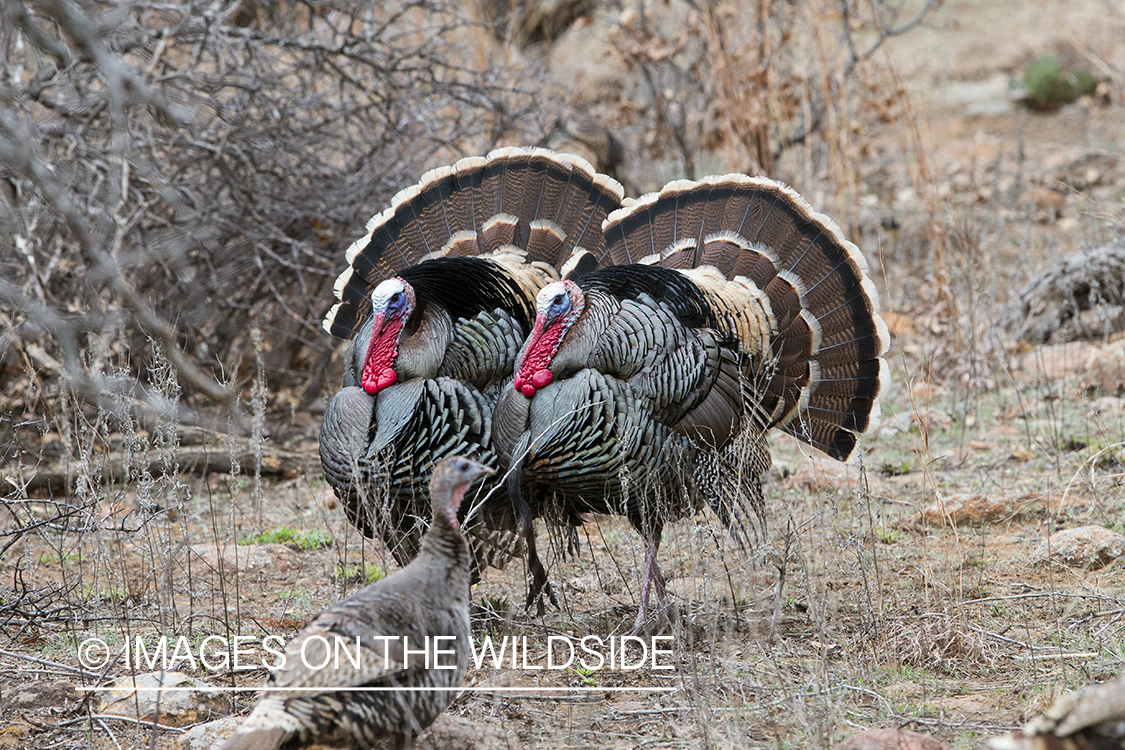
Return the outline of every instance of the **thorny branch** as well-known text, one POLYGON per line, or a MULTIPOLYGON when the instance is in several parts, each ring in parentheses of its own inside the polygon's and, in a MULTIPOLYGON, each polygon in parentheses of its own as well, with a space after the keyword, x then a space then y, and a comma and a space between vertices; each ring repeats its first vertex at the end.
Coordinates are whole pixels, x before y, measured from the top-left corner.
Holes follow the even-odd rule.
POLYGON ((250 375, 250 330, 258 328, 266 341, 262 359, 273 390, 287 384, 308 398, 319 394, 332 346, 318 324, 332 302, 332 281, 343 267, 343 251, 387 198, 438 160, 486 150, 510 134, 535 101, 536 78, 504 61, 494 64, 464 40, 472 22, 447 0, 407 0, 357 7, 197 0, 178 5, 59 0, 14 0, 0 10, 0 378, 35 369, 52 393, 63 382, 91 403, 110 407, 122 391, 161 414, 177 408, 181 421, 203 421, 188 405, 218 404, 244 426, 241 390, 250 375), (143 359, 158 345, 187 391, 183 404, 167 404, 145 381, 143 359), (123 367, 138 374, 132 386, 104 373, 123 367))
MULTIPOLYGON (((198 390, 216 402, 237 410, 234 391, 215 382, 183 354, 179 346, 174 328, 145 300, 125 277, 122 268, 110 251, 97 239, 70 196, 61 187, 46 164, 37 156, 19 145, 33 142, 30 131, 5 112, 0 112, 0 160, 16 173, 27 176, 56 211, 63 217, 91 266, 90 277, 104 280, 123 301, 143 329, 156 336, 165 347, 165 353, 181 377, 198 390)), ((73 382, 85 381, 85 376, 76 370, 77 357, 67 357, 67 363, 73 382)), ((6 297, 15 302, 10 293, 6 297)), ((43 316, 49 319, 58 316, 43 316)))

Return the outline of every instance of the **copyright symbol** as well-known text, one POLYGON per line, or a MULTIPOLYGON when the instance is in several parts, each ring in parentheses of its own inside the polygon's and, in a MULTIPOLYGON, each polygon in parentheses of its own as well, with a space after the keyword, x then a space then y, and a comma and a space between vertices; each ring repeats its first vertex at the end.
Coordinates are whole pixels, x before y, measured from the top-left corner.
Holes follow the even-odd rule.
POLYGON ((109 659, 109 651, 106 642, 98 638, 90 638, 80 642, 78 650, 78 659, 80 664, 84 669, 91 670, 97 670, 105 666, 109 659))

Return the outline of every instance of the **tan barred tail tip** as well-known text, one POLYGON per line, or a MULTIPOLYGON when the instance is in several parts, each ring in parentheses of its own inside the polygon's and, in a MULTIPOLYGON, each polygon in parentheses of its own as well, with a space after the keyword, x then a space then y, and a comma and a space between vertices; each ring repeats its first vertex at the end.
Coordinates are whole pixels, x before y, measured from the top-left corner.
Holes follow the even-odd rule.
MULTIPOLYGON (((879 421, 878 396, 888 373, 883 356, 889 344, 888 329, 879 314, 879 300, 864 257, 830 218, 814 211, 796 192, 784 184, 765 178, 734 174, 704 178, 697 182, 677 181, 610 214, 604 226, 606 263, 648 262, 685 271, 711 298, 714 306, 723 306, 722 296, 704 271, 713 268, 726 280, 746 289, 745 299, 760 303, 771 326, 769 359, 775 366, 755 368, 760 382, 752 383, 770 425, 786 431, 843 461, 855 452, 857 434, 871 431, 879 421)), ((733 311, 730 318, 744 355, 751 358, 761 354, 750 316, 745 316, 741 329, 733 311)))
POLYGON ((219 750, 277 750, 292 737, 291 733, 279 728, 259 729, 244 732, 238 731, 232 735, 220 746, 219 750))
POLYGON ((503 148, 482 157, 470 157, 426 173, 420 182, 395 194, 390 207, 370 220, 365 234, 346 251, 348 266, 334 284, 338 302, 325 317, 324 326, 331 334, 350 339, 369 313, 369 293, 377 284, 429 259, 492 255, 514 247, 526 253, 526 262, 545 264, 557 270, 566 265, 577 247, 584 247, 600 256, 604 247, 601 231, 602 221, 622 203, 623 190, 618 182, 597 172, 582 158, 538 148, 503 148))

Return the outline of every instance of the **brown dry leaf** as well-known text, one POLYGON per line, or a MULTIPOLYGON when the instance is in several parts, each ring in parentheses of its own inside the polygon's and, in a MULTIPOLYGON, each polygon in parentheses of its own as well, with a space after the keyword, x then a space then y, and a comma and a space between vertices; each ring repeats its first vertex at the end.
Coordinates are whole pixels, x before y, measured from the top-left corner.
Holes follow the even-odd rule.
POLYGON ((6 727, 0 728, 0 748, 8 748, 27 747, 26 739, 32 727, 29 724, 13 724, 6 727))
POLYGON ((912 318, 904 313, 889 311, 880 313, 892 336, 897 336, 913 334, 915 330, 915 326, 912 318))

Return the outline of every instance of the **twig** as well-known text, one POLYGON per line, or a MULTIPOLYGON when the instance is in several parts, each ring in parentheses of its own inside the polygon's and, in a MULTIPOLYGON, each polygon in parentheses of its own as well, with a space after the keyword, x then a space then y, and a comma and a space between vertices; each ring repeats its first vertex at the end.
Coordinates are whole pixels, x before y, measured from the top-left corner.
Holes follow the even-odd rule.
POLYGON ((101 680, 102 676, 101 674, 90 672, 63 664, 0 649, 0 655, 18 659, 46 666, 63 670, 72 674, 101 680))
POLYGON ((1076 652, 1072 653, 1036 654, 1032 656, 1020 656, 1012 657, 1016 661, 1033 661, 1062 659, 1079 658, 1093 658, 1100 655, 1095 652, 1076 652))
MULTIPOLYGON (((73 493, 73 480, 82 469, 73 461, 62 461, 51 466, 25 467, 14 467, 11 475, 5 474, 0 481, 7 480, 19 486, 25 492, 49 489, 54 497, 65 496, 73 493)), ((190 446, 180 448, 177 456, 181 473, 202 475, 218 472, 229 472, 233 466, 230 453, 190 446)), ((283 475, 304 464, 311 466, 315 463, 315 457, 271 446, 263 446, 262 473, 270 476, 283 475)), ((120 452, 113 452, 99 457, 99 462, 104 461, 102 472, 107 476, 124 477, 127 467, 138 465, 137 457, 120 452)), ((160 456, 154 456, 143 464, 153 476, 163 472, 160 456)), ((240 464, 248 464, 255 458, 250 450, 234 452, 234 459, 240 464)), ((36 522, 35 526, 60 519, 55 518, 36 522)))
POLYGON ((99 720, 111 720, 122 721, 135 724, 140 726, 178 733, 184 733, 189 730, 186 728, 176 727, 159 724, 155 722, 146 721, 124 716, 109 714, 89 714, 89 715, 55 724, 43 724, 42 726, 53 728, 64 728, 72 725, 89 721, 90 719, 99 720))
MULTIPOLYGON (((63 217, 82 251, 93 267, 89 275, 106 279, 111 287, 135 316, 138 323, 143 329, 150 332, 162 343, 166 355, 180 376, 209 398, 240 414, 236 390, 218 384, 185 355, 180 347, 175 328, 158 313, 125 277, 118 261, 102 246, 69 193, 62 188, 52 171, 27 145, 36 142, 27 127, 15 119, 11 113, 0 110, 0 159, 18 174, 25 176, 33 182, 50 205, 63 217)), ((79 366, 76 360, 68 363, 75 371, 79 366)))
MULTIPOLYGON (((168 103, 151 89, 146 82, 104 44, 98 34, 98 26, 77 6, 67 0, 37 0, 37 2, 50 16, 74 41, 90 61, 94 63, 106 78, 111 95, 119 101, 122 108, 129 100, 150 105, 171 122, 187 125, 192 119, 189 113, 168 103)), ((24 11, 18 16, 27 29, 35 25, 24 11)))
MULTIPOLYGON (((879 27, 879 37, 870 47, 862 52, 856 51, 849 27, 848 0, 841 0, 840 4, 844 30, 843 35, 851 53, 851 57, 844 67, 843 78, 848 77, 858 64, 867 60, 879 50, 887 39, 906 33, 921 24, 938 0, 927 0, 920 11, 910 20, 898 27, 886 29, 876 11, 875 20, 879 27)), ((775 160, 779 159, 785 149, 801 144, 814 132, 819 129, 824 117, 827 105, 823 98, 818 98, 812 107, 812 114, 809 122, 796 133, 781 140, 774 153, 775 160)))
POLYGON ((118 750, 123 750, 115 735, 103 719, 99 717, 96 720, 98 724, 109 736, 118 750))

